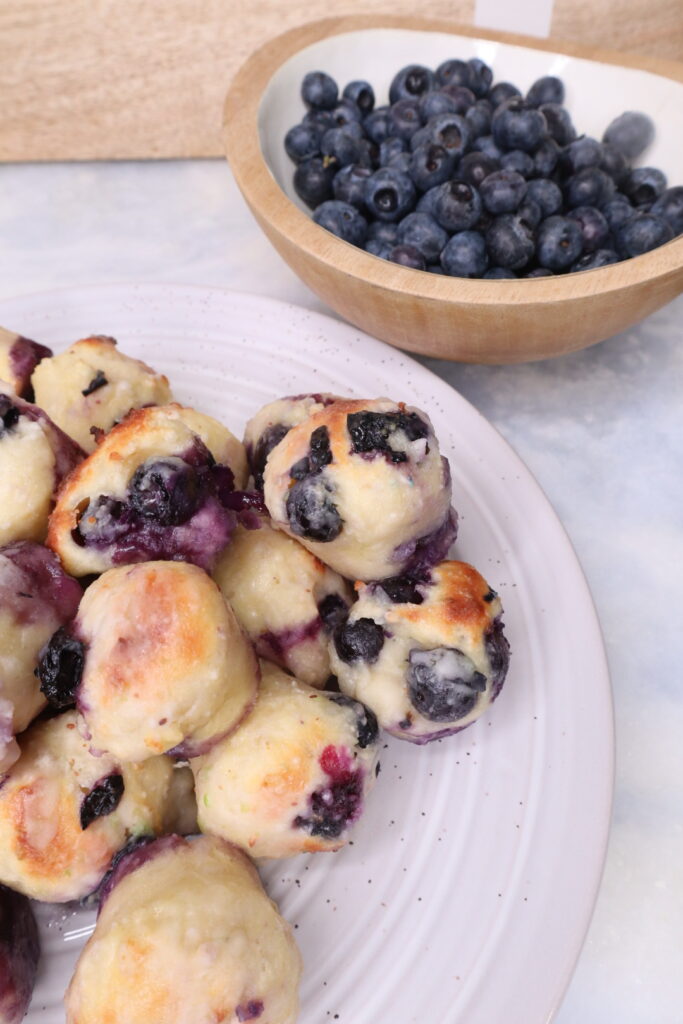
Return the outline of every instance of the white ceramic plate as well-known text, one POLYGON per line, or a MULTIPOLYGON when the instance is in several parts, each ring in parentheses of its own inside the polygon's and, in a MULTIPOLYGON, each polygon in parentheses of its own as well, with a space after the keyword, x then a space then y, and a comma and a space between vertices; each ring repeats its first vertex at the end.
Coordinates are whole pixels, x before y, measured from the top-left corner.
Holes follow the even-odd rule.
MULTIPOLYGON (((497 432, 451 388, 404 355, 329 318, 273 301, 219 291, 153 285, 72 290, 0 302, 0 323, 58 348, 90 332, 115 335, 125 352, 146 359, 169 376, 177 397, 225 421, 237 434, 257 407, 279 395, 324 390, 366 397, 388 395, 427 409, 452 467, 455 503, 462 516, 456 555, 475 564, 501 594, 513 657, 508 680, 491 713, 460 735, 422 748, 388 739, 381 758, 382 772, 351 845, 335 855, 309 856, 263 865, 264 882, 294 927, 305 961, 300 1024, 390 1024, 547 1024, 568 983, 587 928, 601 874, 611 807, 613 748, 611 695, 601 636, 589 592, 568 539, 537 483, 497 432)), ((85 911, 40 907, 44 956, 28 1024, 63 1024, 62 994, 94 916, 85 911)))

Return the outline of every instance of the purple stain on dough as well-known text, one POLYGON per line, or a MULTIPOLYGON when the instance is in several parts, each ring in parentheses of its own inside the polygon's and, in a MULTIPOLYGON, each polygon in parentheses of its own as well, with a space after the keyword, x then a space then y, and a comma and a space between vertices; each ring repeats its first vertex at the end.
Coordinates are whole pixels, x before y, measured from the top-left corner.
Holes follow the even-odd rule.
POLYGON ((0 884, 0 1019, 7 1024, 19 1024, 27 1012, 36 979, 40 950, 38 931, 29 900, 24 896, 0 884))
POLYGON ((458 517, 455 509, 451 508, 442 524, 428 535, 405 542, 395 548, 392 554, 392 561, 401 565, 401 575, 419 576, 446 557, 451 546, 457 537, 458 517))
POLYGON ((32 390, 30 386, 30 378, 35 368, 42 359, 51 357, 53 353, 49 348, 30 339, 18 336, 9 350, 9 361, 11 370, 18 383, 18 391, 21 396, 29 400, 33 399, 32 390))
POLYGON ((126 877, 161 854, 177 849, 184 845, 188 841, 179 835, 174 834, 158 838, 151 836, 139 836, 132 839, 114 856, 111 866, 97 890, 99 897, 99 912, 115 887, 126 877))
POLYGON ((20 575, 19 579, 14 573, 0 573, 0 605, 4 608, 11 607, 18 625, 29 625, 46 618, 60 624, 65 624, 75 615, 82 595, 82 589, 79 583, 65 573, 58 558, 51 550, 31 541, 17 541, 0 549, 0 554, 10 561, 20 575))
POLYGON ((302 625, 285 629, 275 632, 267 631, 259 635, 255 642, 256 652, 262 657, 283 664, 289 652, 299 645, 316 639, 321 631, 322 623, 320 616, 302 625))
POLYGON ((500 693, 508 671, 510 658, 510 646, 504 634, 501 616, 497 616, 485 634, 485 648, 492 671, 492 682, 491 701, 495 700, 500 693))
POLYGON ((248 1002, 240 1004, 236 1007, 235 1012, 238 1023, 247 1022, 256 1019, 262 1015, 264 1011, 264 1003, 260 1000, 249 1000, 248 1002))
POLYGON ((0 401, 10 406, 16 422, 19 416, 25 416, 28 420, 38 423, 49 440, 54 456, 54 491, 56 491, 63 480, 85 457, 85 453, 78 444, 53 423, 49 416, 37 406, 15 396, 0 395, 0 401))

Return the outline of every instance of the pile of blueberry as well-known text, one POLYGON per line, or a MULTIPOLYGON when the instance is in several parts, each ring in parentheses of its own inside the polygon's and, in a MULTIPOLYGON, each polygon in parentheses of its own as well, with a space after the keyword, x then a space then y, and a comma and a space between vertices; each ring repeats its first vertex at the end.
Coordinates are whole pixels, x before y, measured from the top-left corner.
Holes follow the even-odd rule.
POLYGON ((411 64, 398 72, 391 83, 388 105, 376 107, 372 86, 364 81, 349 82, 340 99, 337 83, 323 71, 307 73, 300 89, 307 111, 302 122, 286 132, 285 149, 296 165, 293 188, 313 212, 313 220, 339 237, 379 257, 410 267, 453 276, 490 279, 545 276, 600 267, 650 251, 683 232, 683 186, 668 188, 665 175, 657 168, 630 166, 654 139, 654 124, 645 114, 628 111, 612 121, 600 141, 576 132, 564 103, 563 81, 550 75, 535 82, 524 97, 511 82, 493 83, 492 69, 477 58, 466 61, 450 59, 434 70, 411 64))

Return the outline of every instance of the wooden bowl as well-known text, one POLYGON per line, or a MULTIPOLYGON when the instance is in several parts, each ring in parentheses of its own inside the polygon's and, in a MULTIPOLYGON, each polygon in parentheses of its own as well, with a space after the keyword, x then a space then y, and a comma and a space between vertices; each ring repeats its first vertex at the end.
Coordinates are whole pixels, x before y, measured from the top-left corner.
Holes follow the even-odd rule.
POLYGON ((510 80, 523 90, 543 74, 558 74, 566 81, 568 106, 578 131, 600 137, 611 119, 627 109, 648 112, 658 127, 655 141, 639 162, 660 167, 674 184, 683 184, 680 140, 683 136, 683 64, 610 53, 415 18, 380 16, 351 16, 315 21, 280 35, 253 54, 233 79, 224 108, 224 137, 226 153, 238 185, 257 220, 281 256, 313 291, 347 320, 384 341, 416 353, 469 362, 508 363, 556 356, 591 345, 631 326, 683 292, 683 235, 643 256, 597 270, 547 278, 487 281, 445 277, 405 268, 369 255, 317 226, 292 189, 293 166, 284 152, 283 141, 287 129, 302 119, 304 108, 299 94, 301 79, 308 70, 326 70, 341 84, 363 77, 374 85, 378 104, 386 101, 389 82, 398 69, 411 61, 435 66, 448 57, 481 57, 494 67, 495 80, 510 80))

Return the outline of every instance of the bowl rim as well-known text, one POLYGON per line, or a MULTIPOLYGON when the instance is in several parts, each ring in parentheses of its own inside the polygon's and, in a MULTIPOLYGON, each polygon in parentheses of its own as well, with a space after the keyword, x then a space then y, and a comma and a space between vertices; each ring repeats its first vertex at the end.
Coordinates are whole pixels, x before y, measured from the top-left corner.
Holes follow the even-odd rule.
POLYGON ((434 274, 393 264, 344 241, 319 226, 286 195, 271 172, 261 148, 258 122, 262 99, 273 76, 287 60, 301 50, 327 37, 367 29, 386 28, 445 33, 533 49, 646 71, 683 83, 683 63, 641 55, 631 54, 462 25, 442 19, 377 14, 333 17, 306 22, 269 40, 252 53, 233 76, 223 107, 223 138, 225 153, 239 188, 262 228, 269 227, 287 242, 329 269, 372 288, 407 293, 426 303, 491 307, 555 305, 591 296, 617 292, 664 278, 678 278, 678 286, 683 292, 683 234, 649 252, 612 265, 578 273, 545 277, 489 280, 460 278, 434 274))

